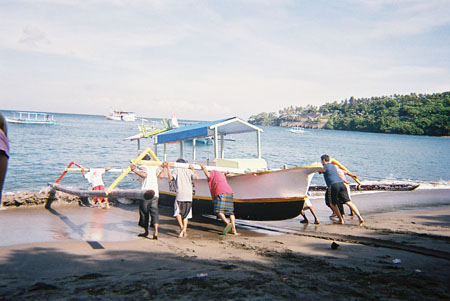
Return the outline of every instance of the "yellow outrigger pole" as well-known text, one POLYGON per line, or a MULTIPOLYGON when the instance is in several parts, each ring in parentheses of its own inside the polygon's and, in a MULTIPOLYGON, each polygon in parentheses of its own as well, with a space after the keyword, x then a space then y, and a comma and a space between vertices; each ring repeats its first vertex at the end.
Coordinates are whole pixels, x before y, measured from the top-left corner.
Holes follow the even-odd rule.
MULTIPOLYGON (((134 160, 131 161, 132 164, 138 165, 141 161, 147 154, 151 156, 155 161, 160 161, 155 154, 150 148, 147 148, 134 160)), ((116 187, 131 170, 132 169, 128 166, 122 173, 105 191, 108 194, 116 187)))
MULTIPOLYGON (((345 166, 340 163, 340 162, 333 158, 331 158, 330 161, 331 163, 336 165, 340 168, 345 171, 349 171, 345 166)), ((355 181, 356 183, 357 181, 358 185, 361 185, 361 183, 358 178, 357 176, 353 177, 352 177, 355 181)))

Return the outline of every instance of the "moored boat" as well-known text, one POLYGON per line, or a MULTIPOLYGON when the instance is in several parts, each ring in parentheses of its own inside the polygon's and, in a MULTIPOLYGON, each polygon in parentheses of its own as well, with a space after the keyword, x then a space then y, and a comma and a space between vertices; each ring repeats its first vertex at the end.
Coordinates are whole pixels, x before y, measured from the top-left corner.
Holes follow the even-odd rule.
POLYGON ((54 125, 56 122, 54 118, 53 114, 46 113, 28 112, 14 112, 12 117, 6 117, 6 119, 8 123, 17 124, 31 124, 50 125, 54 125))
POLYGON ((111 120, 121 121, 125 121, 132 122, 136 120, 136 114, 133 112, 129 112, 123 111, 115 110, 111 112, 106 116, 106 119, 111 120))
POLYGON ((298 134, 300 133, 304 133, 304 128, 300 127, 291 127, 289 130, 290 132, 298 134))

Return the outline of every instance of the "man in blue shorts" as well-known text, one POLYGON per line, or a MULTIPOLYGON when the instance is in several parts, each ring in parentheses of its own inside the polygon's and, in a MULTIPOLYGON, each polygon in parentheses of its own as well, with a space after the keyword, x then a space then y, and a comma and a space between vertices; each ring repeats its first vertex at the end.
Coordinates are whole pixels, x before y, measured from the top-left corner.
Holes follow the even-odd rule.
MULTIPOLYGON (((324 168, 318 169, 319 172, 324 174, 324 178, 329 192, 329 196, 331 200, 330 205, 333 211, 339 219, 340 224, 344 224, 344 220, 337 206, 341 204, 346 204, 349 206, 359 219, 359 224, 362 225, 364 221, 359 212, 357 208, 351 201, 348 194, 347 189, 338 173, 337 168, 334 164, 330 163, 330 157, 327 155, 321 155, 321 161, 324 168)), ((347 172, 351 176, 355 176, 351 172, 347 172)))

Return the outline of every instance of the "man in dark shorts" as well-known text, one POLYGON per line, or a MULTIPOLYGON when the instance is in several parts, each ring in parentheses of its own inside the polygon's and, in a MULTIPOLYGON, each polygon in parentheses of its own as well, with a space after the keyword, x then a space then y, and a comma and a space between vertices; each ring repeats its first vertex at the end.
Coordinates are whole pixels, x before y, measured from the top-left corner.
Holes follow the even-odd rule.
MULTIPOLYGON (((338 173, 337 168, 334 164, 330 163, 330 157, 327 155, 321 155, 321 161, 324 168, 318 169, 319 172, 324 174, 324 178, 327 186, 328 197, 330 198, 330 206, 338 218, 340 223, 344 225, 344 220, 337 206, 341 204, 346 204, 349 206, 359 219, 359 224, 362 225, 364 221, 359 212, 357 208, 351 201, 348 194, 347 189, 338 173)), ((350 176, 354 176, 351 172, 347 172, 350 176)))

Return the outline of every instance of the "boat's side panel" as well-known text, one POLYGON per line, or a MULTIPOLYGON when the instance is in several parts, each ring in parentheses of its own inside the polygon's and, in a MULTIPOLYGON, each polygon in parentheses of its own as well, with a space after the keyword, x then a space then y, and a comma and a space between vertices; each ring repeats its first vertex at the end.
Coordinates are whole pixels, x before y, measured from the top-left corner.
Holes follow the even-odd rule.
MULTIPOLYGON (((235 200, 235 214, 237 218, 255 220, 276 220, 293 218, 299 215, 302 208, 311 179, 316 169, 312 168, 293 168, 274 172, 252 173, 229 177, 228 181, 233 191, 235 200)), ((193 182, 194 200, 193 210, 203 212, 212 213, 213 207, 207 181, 202 173, 201 178, 193 182)), ((167 178, 159 179, 160 195, 161 202, 172 207, 176 190, 174 183, 169 181, 167 178)))

